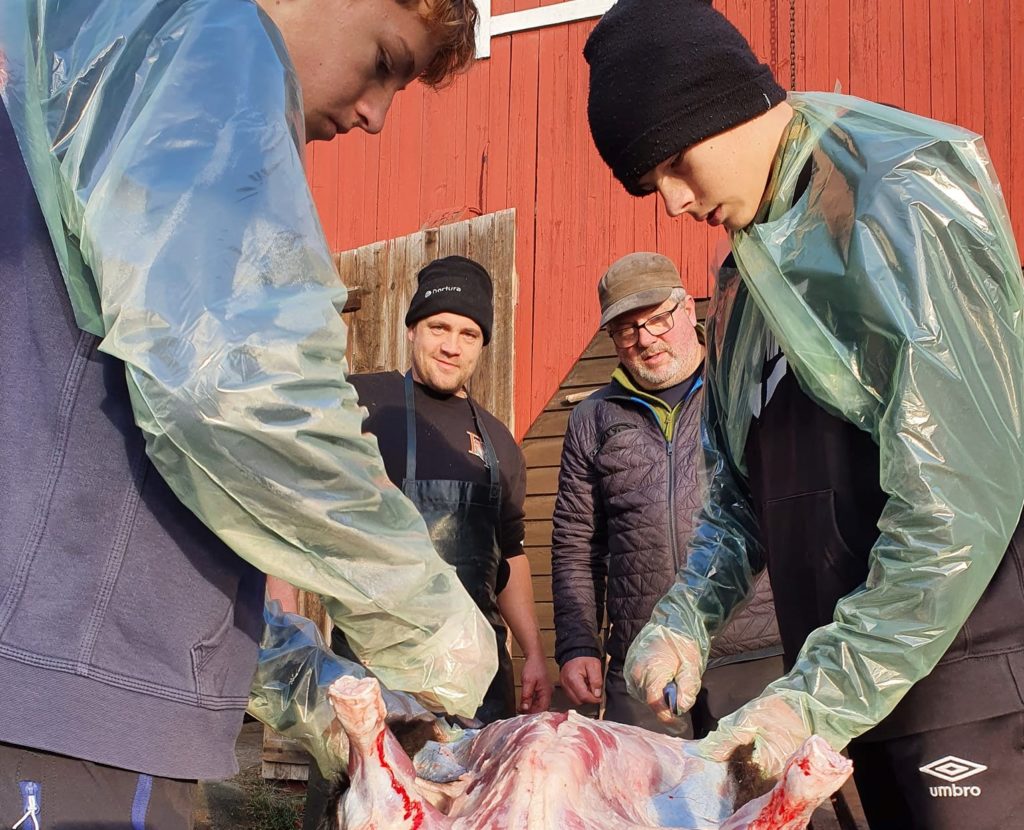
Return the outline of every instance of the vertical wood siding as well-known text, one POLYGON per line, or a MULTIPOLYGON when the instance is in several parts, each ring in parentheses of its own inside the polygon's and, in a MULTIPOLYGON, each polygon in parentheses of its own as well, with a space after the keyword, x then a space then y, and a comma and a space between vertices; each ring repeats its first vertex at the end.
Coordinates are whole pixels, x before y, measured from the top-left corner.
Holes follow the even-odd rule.
MULTIPOLYGON (((632 199, 611 178, 591 144, 586 121, 587 68, 580 52, 595 20, 493 38, 492 55, 439 94, 416 84, 399 95, 381 136, 350 135, 339 141, 309 146, 309 177, 330 246, 343 251, 443 223, 512 207, 517 209, 519 302, 516 324, 516 420, 520 438, 544 407, 592 335, 599 315, 593 286, 612 260, 635 249, 657 249, 678 263, 689 291, 700 298, 710 294, 709 263, 724 243, 722 233, 662 214, 654 198, 632 199)), ((848 92, 960 124, 985 135, 1019 236, 1024 228, 1024 95, 1024 48, 1024 3, 1019 0, 795 0, 797 88, 848 92)), ((788 86, 790 71, 790 0, 715 0, 766 62, 771 60, 781 83, 788 86)), ((546 4, 531 0, 493 0, 494 15, 546 4)))

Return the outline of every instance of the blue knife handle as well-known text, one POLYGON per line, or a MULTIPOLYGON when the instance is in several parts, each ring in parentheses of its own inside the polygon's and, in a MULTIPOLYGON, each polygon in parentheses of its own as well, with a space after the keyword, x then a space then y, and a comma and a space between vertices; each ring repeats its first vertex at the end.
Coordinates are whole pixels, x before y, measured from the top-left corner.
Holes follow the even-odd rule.
POLYGON ((678 715, 677 706, 677 684, 673 681, 666 685, 663 691, 664 699, 668 708, 672 715, 678 715))

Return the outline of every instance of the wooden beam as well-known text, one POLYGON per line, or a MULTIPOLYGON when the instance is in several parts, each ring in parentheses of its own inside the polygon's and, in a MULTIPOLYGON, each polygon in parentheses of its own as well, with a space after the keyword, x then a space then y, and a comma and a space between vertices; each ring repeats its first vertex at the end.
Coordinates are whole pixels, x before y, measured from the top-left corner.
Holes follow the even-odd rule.
POLYGON ((545 467, 543 468, 533 468, 527 470, 527 495, 553 495, 557 493, 558 477, 558 467, 545 467))
POLYGON ((343 313, 349 313, 359 311, 362 307, 362 300, 365 289, 361 286, 349 287, 345 304, 343 308, 343 313))
POLYGON ((614 0, 573 0, 492 16, 490 0, 477 0, 478 14, 478 23, 476 31, 476 57, 480 59, 489 58, 491 51, 490 41, 492 37, 541 28, 599 17, 605 13, 613 4, 614 0))
POLYGON ((490 31, 491 37, 599 17, 605 13, 613 4, 614 0, 567 0, 563 2, 490 17, 490 31))
POLYGON ((525 522, 525 534, 524 545, 532 547, 541 547, 550 545, 552 538, 553 523, 550 519, 546 520, 540 519, 525 522))
POLYGON ((526 435, 526 439, 546 437, 564 437, 571 411, 567 409, 556 411, 544 412, 534 421, 526 435))

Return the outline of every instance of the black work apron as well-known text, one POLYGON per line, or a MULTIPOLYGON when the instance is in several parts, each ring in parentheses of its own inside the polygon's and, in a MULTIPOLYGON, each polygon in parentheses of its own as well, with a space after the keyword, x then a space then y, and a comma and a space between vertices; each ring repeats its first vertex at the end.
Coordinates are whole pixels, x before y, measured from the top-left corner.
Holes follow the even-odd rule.
MULTIPOLYGON (((879 448, 865 431, 825 411, 804 393, 790 369, 780 381, 769 403, 751 424, 745 454, 755 511, 759 520, 783 646, 786 669, 791 668, 808 634, 832 622, 837 601, 864 583, 869 570, 869 554, 879 534, 877 523, 887 498, 879 485, 879 448)), ((991 583, 937 667, 914 686, 886 719, 856 741, 879 741, 982 720, 1024 710, 1014 677, 1024 678, 1024 581, 1024 522, 1022 518, 991 583)))
POLYGON ((407 438, 406 471, 402 489, 424 518, 432 542, 439 555, 455 568, 460 581, 494 630, 497 642, 498 670, 475 717, 485 723, 513 716, 515 712, 515 692, 512 662, 506 646, 507 630, 498 608, 496 593, 497 576, 502 556, 497 543, 497 530, 500 520, 501 492, 497 457, 475 403, 468 397, 475 424, 483 444, 484 459, 491 479, 487 485, 468 481, 416 478, 416 422, 413 378, 410 372, 405 374, 405 391, 407 438))

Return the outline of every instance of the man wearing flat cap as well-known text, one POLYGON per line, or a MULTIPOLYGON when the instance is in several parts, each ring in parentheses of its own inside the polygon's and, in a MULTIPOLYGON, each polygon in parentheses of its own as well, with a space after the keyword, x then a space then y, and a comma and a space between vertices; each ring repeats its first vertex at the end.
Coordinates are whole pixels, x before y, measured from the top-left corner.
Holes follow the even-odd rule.
POLYGON ((765 684, 781 674, 781 652, 768 582, 763 578, 754 601, 716 641, 700 698, 688 716, 662 723, 646 705, 628 696, 622 671, 627 649, 682 565, 695 513, 701 503, 699 426, 702 403, 704 348, 697 325, 694 299, 686 294, 674 263, 660 254, 641 252, 623 257, 610 267, 598 285, 602 321, 614 344, 620 362, 607 385, 579 404, 572 414, 565 439, 555 510, 552 555, 557 658, 562 686, 574 704, 600 704, 604 690, 604 718, 686 738, 711 730, 717 718, 755 696, 765 684), (602 622, 609 623, 602 642, 602 622))

